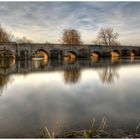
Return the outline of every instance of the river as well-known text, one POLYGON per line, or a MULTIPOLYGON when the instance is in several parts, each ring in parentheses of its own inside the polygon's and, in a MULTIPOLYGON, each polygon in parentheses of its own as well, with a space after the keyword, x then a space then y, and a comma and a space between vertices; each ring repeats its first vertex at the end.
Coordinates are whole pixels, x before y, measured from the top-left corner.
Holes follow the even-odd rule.
POLYGON ((97 61, 87 60, 77 60, 73 62, 50 60, 48 62, 40 61, 29 61, 7 62, 0 60, 0 133, 0 137, 14 138, 19 137, 21 138, 26 137, 40 137, 42 129, 46 126, 49 130, 57 135, 61 134, 65 131, 87 129, 91 127, 92 119, 95 118, 95 126, 99 127, 103 117, 106 117, 107 121, 107 130, 116 131, 121 129, 126 131, 135 132, 137 125, 140 121, 140 108, 139 110, 140 102, 140 58, 125 59, 119 59, 115 60, 107 59, 102 59, 97 61))

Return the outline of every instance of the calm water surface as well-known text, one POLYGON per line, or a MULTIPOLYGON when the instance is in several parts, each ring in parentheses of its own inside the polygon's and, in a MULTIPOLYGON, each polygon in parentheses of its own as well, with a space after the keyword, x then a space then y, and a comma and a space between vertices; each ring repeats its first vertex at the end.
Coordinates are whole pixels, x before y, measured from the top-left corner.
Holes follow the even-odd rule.
POLYGON ((108 129, 115 131, 119 129, 134 132, 138 123, 140 122, 140 59, 121 59, 113 61, 109 59, 97 61, 82 60, 78 60, 75 62, 53 61, 46 62, 40 61, 20 61, 15 64, 12 62, 6 62, 0 61, 0 94, 1 92, 0 101, 0 137, 39 137, 42 130, 46 125, 49 130, 53 131, 58 135, 64 132, 64 131, 73 129, 76 130, 87 129, 91 127, 92 117, 96 119, 95 125, 99 126, 102 118, 105 117, 108 119, 108 129))

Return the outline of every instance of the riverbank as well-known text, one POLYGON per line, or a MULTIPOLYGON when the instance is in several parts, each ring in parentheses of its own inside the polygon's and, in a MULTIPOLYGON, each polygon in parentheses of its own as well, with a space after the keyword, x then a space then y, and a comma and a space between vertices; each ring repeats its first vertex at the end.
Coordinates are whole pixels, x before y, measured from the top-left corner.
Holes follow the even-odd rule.
POLYGON ((54 132, 50 132, 48 128, 46 126, 44 129, 41 134, 41 138, 140 138, 140 134, 139 130, 140 124, 137 125, 136 128, 133 129, 136 131, 131 132, 119 129, 115 130, 117 131, 112 131, 108 129, 107 123, 108 123, 106 118, 103 118, 99 127, 100 128, 94 127, 95 120, 94 118, 90 129, 86 129, 80 130, 79 131, 73 130, 67 131, 60 135, 55 135, 55 133, 54 132))
POLYGON ((90 130, 84 129, 86 130, 74 131, 75 130, 68 131, 61 135, 55 135, 55 133, 50 133, 49 135, 47 131, 42 133, 41 138, 140 138, 140 134, 138 133, 131 133, 127 131, 122 130, 118 130, 114 132, 111 132, 103 130, 99 130, 93 129, 95 130, 90 130))

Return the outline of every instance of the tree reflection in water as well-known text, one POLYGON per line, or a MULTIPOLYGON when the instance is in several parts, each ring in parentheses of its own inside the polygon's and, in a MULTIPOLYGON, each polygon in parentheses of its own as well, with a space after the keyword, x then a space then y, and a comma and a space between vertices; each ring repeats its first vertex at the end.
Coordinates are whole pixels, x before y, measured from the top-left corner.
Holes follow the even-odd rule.
POLYGON ((13 83, 14 79, 12 76, 8 75, 4 75, 0 74, 0 95, 2 95, 3 91, 6 90, 9 84, 11 85, 13 83))
POLYGON ((118 79, 119 77, 118 70, 117 72, 117 67, 115 66, 108 65, 107 67, 107 65, 103 68, 102 69, 99 73, 100 80, 101 80, 103 84, 110 84, 114 83, 116 78, 118 79))
POLYGON ((14 79, 13 78, 12 76, 9 76, 9 74, 16 70, 19 73, 25 73, 23 74, 29 73, 35 70, 39 71, 46 70, 48 69, 53 70, 57 68, 63 70, 64 70, 64 80, 66 84, 74 84, 80 80, 81 73, 81 69, 91 67, 94 69, 97 67, 100 67, 101 71, 99 71, 99 76, 102 83, 106 83, 109 84, 114 83, 115 79, 119 77, 117 70, 117 68, 119 65, 120 61, 114 59, 110 61, 109 60, 105 61, 100 61, 92 63, 90 63, 94 61, 85 60, 79 61, 78 60, 73 62, 70 61, 63 63, 63 60, 61 63, 57 61, 50 61, 49 63, 44 61, 31 61, 31 64, 30 61, 19 61, 15 66, 15 60, 0 60, 0 84, 1 94, 3 91, 4 87, 7 87, 8 83, 12 83, 14 79), (13 66, 14 64, 14 68, 13 66), (16 69, 15 68, 16 66, 16 69))
POLYGON ((77 83, 80 78, 80 70, 76 69, 67 69, 69 70, 65 70, 64 73, 64 77, 65 83, 72 84, 76 83, 76 81, 77 83))
MULTIPOLYGON (((8 84, 12 84, 14 80, 14 78, 10 75, 6 74, 2 73, 4 74, 0 74, 0 95, 2 95, 3 91, 7 88, 8 84)), ((4 72, 11 68, 11 67, 15 65, 15 59, 1 59, 0 62, 0 68, 1 72, 4 72)))

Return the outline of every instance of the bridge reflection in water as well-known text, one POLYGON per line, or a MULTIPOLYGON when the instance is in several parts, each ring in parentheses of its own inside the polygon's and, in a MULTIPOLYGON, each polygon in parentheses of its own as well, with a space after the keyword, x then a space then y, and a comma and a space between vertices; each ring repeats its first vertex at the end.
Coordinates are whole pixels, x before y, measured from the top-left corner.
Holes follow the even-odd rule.
POLYGON ((99 78, 103 84, 111 84, 115 82, 119 77, 119 67, 125 65, 130 65, 139 64, 139 62, 136 58, 130 59, 122 59, 116 58, 114 59, 98 59, 95 61, 84 59, 86 60, 69 61, 52 60, 48 61, 40 60, 42 61, 19 61, 15 62, 14 59, 2 60, 0 60, 0 83, 1 95, 3 91, 3 90, 14 81, 13 73, 14 74, 16 74, 27 75, 31 73, 45 72, 58 71, 63 71, 63 78, 65 82, 65 84, 74 84, 80 80, 81 76, 81 71, 85 69, 89 69, 97 71, 99 78))

